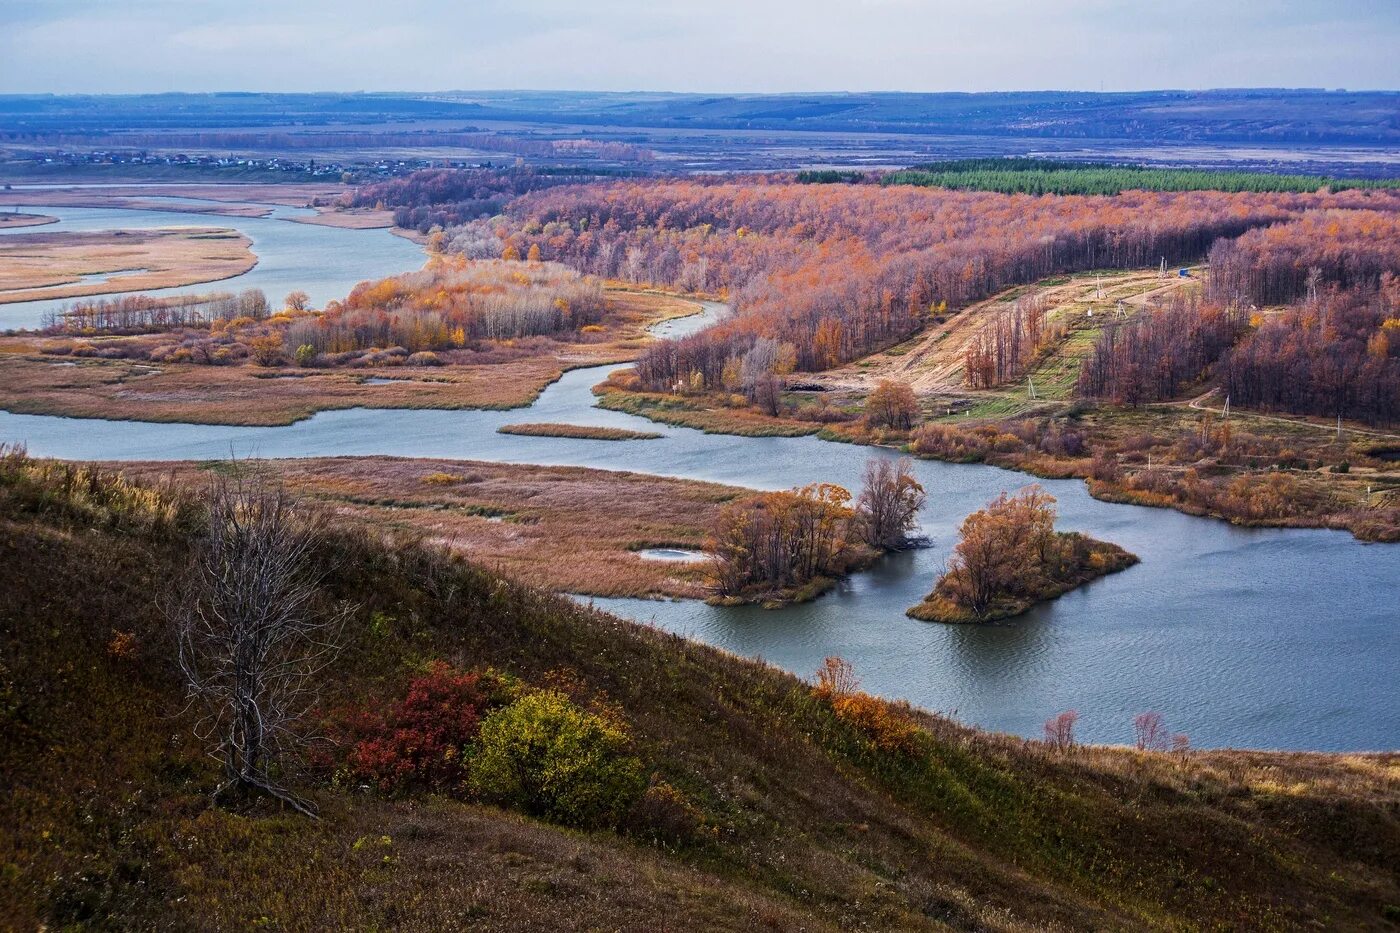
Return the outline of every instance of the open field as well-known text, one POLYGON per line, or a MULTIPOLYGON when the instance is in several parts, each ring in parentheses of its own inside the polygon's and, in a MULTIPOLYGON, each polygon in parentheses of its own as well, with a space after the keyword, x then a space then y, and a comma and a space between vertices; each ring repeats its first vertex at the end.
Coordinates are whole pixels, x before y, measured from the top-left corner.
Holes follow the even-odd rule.
POLYGON ((98 232, 17 234, 0 238, 0 303, 46 299, 72 298, 138 290, 146 290, 214 282, 240 275, 255 267, 257 260, 248 237, 227 228, 192 227, 151 230, 122 230, 98 232))
POLYGON ((57 218, 45 215, 17 212, 0 212, 0 228, 18 228, 51 224, 57 222, 57 218))
POLYGON ((1164 281, 1155 269, 1127 272, 1082 273, 1049 279, 1035 285, 1016 287, 931 322, 922 333, 886 351, 874 353, 851 364, 818 374, 804 375, 804 379, 835 389, 869 390, 878 380, 891 379, 907 383, 918 393, 964 394, 964 360, 968 347, 993 313, 1012 308, 1017 299, 1032 295, 1045 305, 1048 324, 1065 327, 1065 337, 1055 347, 1048 348, 1041 363, 1030 372, 1040 398, 1066 398, 1078 373, 1079 361, 1089 353, 1101 323, 1115 318, 1120 301, 1129 317, 1153 300, 1164 298, 1173 292, 1199 284, 1199 278, 1180 278, 1174 269, 1164 281))
POLYGON ((15 412, 129 420, 254 425, 290 424, 320 411, 358 407, 384 408, 503 409, 526 406, 568 369, 632 360, 651 339, 645 330, 658 321, 697 313, 692 301, 654 292, 612 287, 606 292, 607 314, 603 330, 579 341, 541 339, 480 364, 432 366, 370 366, 361 368, 265 367, 246 361, 232 366, 146 360, 152 348, 179 345, 181 333, 83 339, 37 336, 0 337, 0 407, 15 412), (78 344, 85 344, 119 359, 70 355, 78 344))
POLYGON ((850 682, 819 689, 777 669, 576 606, 371 526, 333 528, 318 540, 316 557, 331 571, 316 589, 322 603, 349 608, 342 649, 314 685, 324 709, 387 709, 431 661, 502 672, 527 689, 555 689, 621 724, 669 808, 640 806, 616 828, 574 830, 461 793, 382 795, 318 769, 289 773, 294 788, 321 807, 315 822, 259 800, 210 804, 221 771, 199 740, 170 653, 170 623, 161 601, 186 568, 202 524, 198 503, 63 464, 36 464, 11 457, 0 464, 0 697, 0 761, 7 787, 0 799, 0 924, 17 929, 73 927, 103 919, 130 927, 222 929, 417 928, 654 930, 659 915, 702 928, 744 930, 1389 929, 1400 909, 1394 866, 1400 858, 1400 755, 1223 751, 1166 752, 1042 743, 969 729, 949 719, 863 694, 850 682))
MULTIPOLYGON (((475 562, 547 590, 596 596, 673 597, 704 598, 710 591, 704 563, 645 560, 635 552, 651 547, 700 548, 720 507, 749 490, 710 483, 583 468, 529 466, 470 461, 367 457, 257 461, 246 465, 329 510, 346 527, 409 534, 464 555, 475 562)), ((170 478, 197 488, 227 464, 153 463, 111 465, 124 474, 152 482, 170 478)))
POLYGON ((294 222, 350 229, 376 229, 393 227, 393 212, 388 210, 358 209, 333 209, 319 205, 315 215, 288 218, 294 222))

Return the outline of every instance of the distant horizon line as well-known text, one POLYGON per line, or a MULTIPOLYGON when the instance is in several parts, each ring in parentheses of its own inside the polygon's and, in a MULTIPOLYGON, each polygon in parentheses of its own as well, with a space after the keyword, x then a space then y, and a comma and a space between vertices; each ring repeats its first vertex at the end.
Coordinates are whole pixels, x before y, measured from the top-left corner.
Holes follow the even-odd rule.
POLYGON ((642 95, 681 97, 908 96, 959 96, 1053 94, 1081 94, 1097 96, 1115 96, 1139 94, 1189 94, 1277 92, 1327 94, 1400 94, 1400 88, 1365 87, 1359 88, 1310 86, 1234 85, 1211 87, 1160 87, 1114 90, 1074 88, 1024 88, 1013 90, 814 90, 772 91, 737 90, 679 91, 659 89, 612 90, 527 87, 412 89, 372 89, 263 90, 230 88, 218 90, 49 91, 18 91, 0 90, 0 97, 137 97, 182 96, 341 95, 371 96, 382 95, 554 94, 629 96, 642 95))

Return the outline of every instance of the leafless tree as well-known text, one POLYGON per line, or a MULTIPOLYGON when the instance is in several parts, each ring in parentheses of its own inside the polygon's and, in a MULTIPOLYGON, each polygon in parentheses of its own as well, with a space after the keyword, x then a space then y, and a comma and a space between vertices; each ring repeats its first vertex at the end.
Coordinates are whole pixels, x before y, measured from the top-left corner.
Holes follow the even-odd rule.
POLYGON ((1078 718, 1078 711, 1068 710, 1046 720, 1044 727, 1045 742, 1057 751, 1066 752, 1075 746, 1074 727, 1078 718))
POLYGON ((232 478, 220 478, 210 490, 208 531, 196 550, 182 592, 174 610, 179 665, 191 705, 201 710, 195 733, 210 744, 210 754, 224 765, 224 778, 213 797, 238 789, 261 791, 315 817, 315 807, 276 782, 309 739, 306 715, 318 699, 318 676, 335 657, 346 610, 316 611, 317 592, 329 568, 312 560, 321 527, 316 517, 303 512, 284 491, 236 471, 232 478))
POLYGON ((857 511, 866 543, 877 549, 902 549, 918 543, 909 536, 915 527, 917 514, 925 503, 926 495, 922 486, 912 475, 912 462, 908 457, 895 460, 872 458, 865 465, 862 491, 857 502, 857 511))
POLYGON ((1170 747, 1171 740, 1164 720, 1160 713, 1149 711, 1134 716, 1134 746, 1139 750, 1164 751, 1170 747))

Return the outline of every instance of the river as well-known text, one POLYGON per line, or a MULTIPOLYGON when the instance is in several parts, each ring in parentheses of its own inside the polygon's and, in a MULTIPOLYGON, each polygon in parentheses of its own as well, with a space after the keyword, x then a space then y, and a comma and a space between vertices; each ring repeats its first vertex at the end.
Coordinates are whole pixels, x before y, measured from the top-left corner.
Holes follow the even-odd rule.
MULTIPOLYGON (((981 626, 947 626, 912 621, 902 614, 925 594, 950 553, 960 519, 1003 491, 1021 488, 1035 478, 994 467, 919 461, 914 469, 930 495, 919 520, 933 547, 890 557, 813 603, 779 610, 711 607, 695 601, 591 600, 598 607, 807 675, 829 654, 845 656, 871 692, 948 713, 982 727, 1035 737, 1044 719, 1066 708, 1079 710, 1081 740, 1129 742, 1133 714, 1155 709, 1196 745, 1343 751, 1400 747, 1400 698, 1394 689, 1400 648, 1400 546, 1368 545, 1336 531, 1244 529, 1171 511, 1095 502, 1079 481, 1041 481, 1059 499, 1060 525, 1122 544, 1143 562, 1007 622, 981 626)), ((590 389, 616 366, 568 372, 525 411, 357 410, 326 412, 288 427, 259 428, 82 420, 0 413, 0 440, 24 442, 35 455, 80 459, 144 460, 389 454, 621 469, 775 489, 821 480, 857 488, 865 459, 894 453, 808 438, 740 438, 663 425, 596 408, 590 389), (499 425, 521 421, 567 422, 661 432, 661 440, 626 443, 496 434, 499 425)), ((703 314, 664 325, 670 337, 700 328, 723 311, 711 303, 703 314)), ((346 230, 282 223, 333 239, 346 230)))
MULTIPOLYGON (((299 289, 307 292, 315 308, 330 300, 342 298, 361 280, 379 278, 420 267, 425 258, 422 246, 381 229, 353 230, 296 222, 284 218, 315 215, 312 209, 273 206, 268 217, 244 217, 182 212, 100 208, 25 206, 21 210, 57 217, 60 223, 0 230, 0 236, 25 234, 181 227, 218 227, 238 230, 250 238, 258 263, 246 273, 216 282, 144 291, 153 295, 188 294, 261 288, 275 306, 290 291, 299 289)), ((39 327, 47 311, 56 310, 75 299, 51 299, 0 304, 0 330, 39 327)), ((197 199, 142 196, 148 199, 197 205, 197 199)), ((230 202, 207 202, 226 205, 230 202)))

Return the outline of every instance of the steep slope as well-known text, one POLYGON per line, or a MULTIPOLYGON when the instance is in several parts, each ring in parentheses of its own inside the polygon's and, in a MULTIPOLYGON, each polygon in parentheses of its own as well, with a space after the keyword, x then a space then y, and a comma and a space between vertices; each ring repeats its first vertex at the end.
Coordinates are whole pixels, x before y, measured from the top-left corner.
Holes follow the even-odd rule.
POLYGON ((1291 928, 1389 928, 1400 904, 1400 755, 1334 756, 1231 752, 1170 755, 1095 748, 1060 752, 871 699, 843 706, 787 674, 547 596, 426 548, 349 529, 327 535, 317 556, 335 566, 323 595, 355 606, 342 653, 325 679, 326 704, 381 701, 430 659, 505 671, 530 684, 559 684, 613 706, 632 731, 638 757, 683 794, 699 821, 684 833, 632 825, 622 831, 576 832, 466 800, 429 796, 394 799, 306 778, 301 788, 323 808, 316 823, 265 803, 220 810, 207 801, 217 776, 183 713, 162 604, 201 524, 199 507, 178 495, 13 455, 0 459, 0 698, 0 925, 105 928, 236 928, 731 929, 1291 928))

